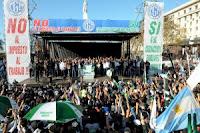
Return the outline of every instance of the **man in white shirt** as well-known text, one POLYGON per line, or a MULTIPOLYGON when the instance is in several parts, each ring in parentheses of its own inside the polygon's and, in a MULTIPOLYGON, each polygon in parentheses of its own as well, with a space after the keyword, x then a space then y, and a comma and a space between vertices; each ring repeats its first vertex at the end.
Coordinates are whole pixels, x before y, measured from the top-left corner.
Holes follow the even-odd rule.
POLYGON ((59 67, 61 71, 62 75, 64 75, 64 72, 66 67, 64 62, 62 60, 59 64, 59 67))

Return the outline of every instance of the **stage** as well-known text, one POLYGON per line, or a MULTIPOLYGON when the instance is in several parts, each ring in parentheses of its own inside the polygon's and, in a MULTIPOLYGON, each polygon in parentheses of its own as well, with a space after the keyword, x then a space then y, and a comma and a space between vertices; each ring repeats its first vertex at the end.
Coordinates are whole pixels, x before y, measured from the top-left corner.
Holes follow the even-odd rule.
MULTIPOLYGON (((63 79, 63 77, 53 77, 52 80, 52 82, 50 82, 51 79, 48 77, 42 77, 41 79, 40 77, 40 82, 36 82, 36 79, 34 78, 30 78, 19 83, 20 84, 22 85, 25 84, 28 86, 36 86, 34 87, 48 85, 50 84, 55 85, 55 84, 60 85, 64 85, 70 81, 72 80, 74 82, 75 80, 79 81, 82 79, 78 78, 67 78, 63 79)), ((101 81, 103 81, 107 79, 107 80, 111 80, 112 79, 107 76, 103 76, 105 77, 97 77, 92 80, 87 80, 82 82, 90 83, 88 82, 95 82, 96 80, 101 81)), ((119 76, 118 79, 120 80, 124 79, 122 80, 129 80, 132 78, 128 77, 119 76)))

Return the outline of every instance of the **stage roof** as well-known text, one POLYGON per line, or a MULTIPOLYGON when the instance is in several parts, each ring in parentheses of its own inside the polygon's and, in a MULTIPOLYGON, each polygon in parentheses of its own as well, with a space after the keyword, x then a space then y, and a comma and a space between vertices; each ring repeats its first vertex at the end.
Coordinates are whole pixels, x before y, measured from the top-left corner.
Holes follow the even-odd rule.
POLYGON ((105 41, 103 40, 110 41, 123 41, 128 40, 135 36, 141 34, 137 32, 138 33, 46 33, 34 34, 34 36, 39 37, 41 37, 46 40, 78 40, 76 41, 85 40, 102 41, 102 40, 105 41))

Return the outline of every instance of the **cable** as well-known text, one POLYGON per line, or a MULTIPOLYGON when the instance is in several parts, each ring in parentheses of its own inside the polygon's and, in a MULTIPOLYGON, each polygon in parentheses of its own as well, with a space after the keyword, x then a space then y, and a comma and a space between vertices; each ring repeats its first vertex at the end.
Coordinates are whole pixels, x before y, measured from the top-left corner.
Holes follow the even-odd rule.
POLYGON ((137 22, 140 15, 144 13, 142 10, 143 8, 144 3, 143 5, 144 2, 143 2, 141 3, 136 7, 136 11, 137 15, 136 20, 135 18, 136 22, 137 22), (137 8, 138 7, 140 8, 137 8))
POLYGON ((36 8, 37 10, 37 3, 33 0, 31 0, 33 4, 33 8, 30 10, 29 11, 29 19, 32 20, 31 16, 32 14, 35 10, 36 8))

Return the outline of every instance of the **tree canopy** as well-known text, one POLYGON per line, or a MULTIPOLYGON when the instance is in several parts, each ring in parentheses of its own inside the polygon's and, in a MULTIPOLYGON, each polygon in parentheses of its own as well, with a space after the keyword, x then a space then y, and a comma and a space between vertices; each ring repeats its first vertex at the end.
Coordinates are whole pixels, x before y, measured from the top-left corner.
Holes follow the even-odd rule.
POLYGON ((175 20, 170 19, 169 17, 165 17, 164 20, 164 45, 181 45, 186 38, 186 28, 185 28, 179 27, 181 26, 177 24, 173 21, 175 20))

